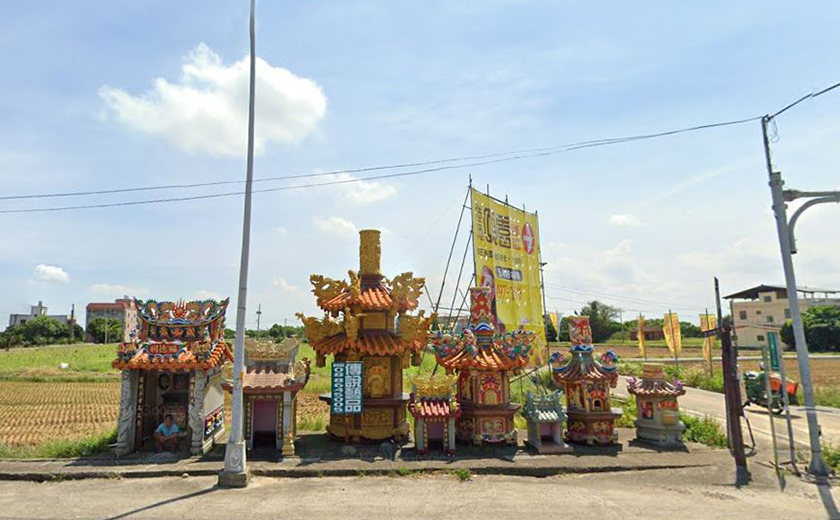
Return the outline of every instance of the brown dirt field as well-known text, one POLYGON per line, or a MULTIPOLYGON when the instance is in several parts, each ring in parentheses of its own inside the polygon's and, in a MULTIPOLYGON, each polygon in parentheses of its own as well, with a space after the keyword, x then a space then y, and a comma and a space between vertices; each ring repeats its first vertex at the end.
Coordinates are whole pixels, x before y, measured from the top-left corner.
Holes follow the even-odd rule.
POLYGON ((115 427, 119 408, 119 382, 74 383, 12 382, 0 381, 0 443, 12 446, 35 446, 48 441, 79 439, 102 433, 115 427))

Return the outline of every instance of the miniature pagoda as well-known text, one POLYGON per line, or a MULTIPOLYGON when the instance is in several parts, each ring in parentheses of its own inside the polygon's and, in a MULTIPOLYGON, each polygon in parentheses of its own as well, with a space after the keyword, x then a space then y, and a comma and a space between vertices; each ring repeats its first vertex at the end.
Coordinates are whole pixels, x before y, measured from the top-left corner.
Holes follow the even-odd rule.
POLYGON ((627 392, 635 396, 637 407, 637 418, 635 422, 638 438, 665 446, 681 445, 685 426, 679 419, 679 407, 677 398, 686 392, 681 381, 675 379, 669 382, 666 378, 663 365, 658 363, 645 363, 643 367, 643 372, 641 382, 632 377, 628 382, 627 392))
MULTIPOLYGON (((248 449, 265 446, 275 449, 285 456, 295 455, 297 393, 306 385, 310 374, 310 361, 305 359, 295 362, 299 341, 295 338, 286 338, 280 343, 264 340, 246 339, 245 348, 245 358, 246 370, 242 381, 244 401, 244 431, 248 449)), ((229 381, 224 381, 223 388, 232 393, 233 384, 229 381)))
POLYGON ((233 357, 224 339, 224 319, 229 300, 220 301, 210 300, 183 302, 135 301, 138 309, 138 331, 130 340, 118 346, 118 358, 112 363, 113 367, 122 371, 120 410, 118 425, 117 452, 120 456, 136 450, 153 448, 153 431, 171 414, 180 431, 179 449, 187 447, 193 455, 207 453, 224 433, 224 420, 221 366, 233 357))
POLYGON ((529 391, 526 395, 526 401, 521 414, 527 420, 528 442, 538 453, 561 453, 573 451, 563 440, 563 426, 566 420, 566 414, 563 410, 559 391, 538 395, 529 391))
MULTIPOLYGON (((567 402, 568 425, 566 439, 572 442, 591 444, 610 444, 617 441, 617 434, 614 430, 614 421, 623 414, 620 409, 612 409, 610 401, 610 389, 615 388, 618 378, 615 362, 617 358, 611 351, 602 356, 600 362, 593 357, 592 336, 588 316, 569 316, 571 348, 571 358, 561 366, 552 366, 552 374, 555 381, 564 388, 567 402)), ((552 365, 559 365, 561 361, 559 353, 554 353, 550 361, 552 365)))
MULTIPOLYGON (((313 274, 310 279, 318 305, 325 313, 323 320, 298 314, 304 325, 306 337, 317 354, 316 365, 322 368, 326 363, 326 356, 333 355, 335 362, 362 361, 364 365, 363 382, 363 412, 350 416, 331 414, 327 430, 333 436, 358 442, 362 440, 405 439, 410 428, 406 420, 406 405, 410 396, 403 392, 403 369, 411 364, 420 365, 420 354, 431 318, 424 318, 422 310, 416 315, 407 314, 417 307, 420 294, 425 283, 424 278, 414 278, 412 272, 404 273, 389 281, 380 273, 380 231, 363 229, 360 233, 360 272, 349 271, 349 282, 331 279, 313 274)), ((331 403, 332 393, 319 396, 324 402, 331 403)))
POLYGON ((534 334, 521 329, 510 333, 496 335, 491 316, 488 294, 490 289, 484 287, 470 288, 471 304, 470 327, 459 335, 436 333, 429 336, 430 345, 435 353, 437 362, 446 369, 447 374, 458 373, 458 397, 462 412, 457 424, 457 438, 479 445, 483 442, 516 444, 517 432, 514 426, 513 417, 520 405, 510 403, 509 375, 516 374, 527 365, 531 348, 534 342, 534 334))
POLYGON ((457 376, 451 375, 431 376, 417 376, 412 379, 412 399, 409 405, 409 410, 414 419, 415 453, 424 454, 429 451, 430 444, 439 442, 447 455, 454 455, 456 444, 456 420, 461 414, 457 398, 456 382, 457 376))

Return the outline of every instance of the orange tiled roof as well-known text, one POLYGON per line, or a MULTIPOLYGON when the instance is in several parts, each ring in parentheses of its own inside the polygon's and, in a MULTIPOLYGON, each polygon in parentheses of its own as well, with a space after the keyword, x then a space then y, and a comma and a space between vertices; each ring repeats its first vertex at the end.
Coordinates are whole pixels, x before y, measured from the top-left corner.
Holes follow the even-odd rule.
POLYGON ((223 340, 213 346, 209 356, 205 359, 198 359, 194 353, 195 344, 186 344, 185 348, 181 349, 177 356, 162 357, 150 355, 144 347, 138 348, 131 359, 117 359, 112 362, 112 367, 121 370, 162 370, 171 371, 200 369, 201 370, 208 370, 224 364, 226 362, 233 359, 232 351, 223 340))
MULTIPOLYGON (((244 374, 243 383, 243 392, 248 393, 272 393, 288 391, 297 391, 303 388, 308 380, 308 376, 303 380, 295 380, 294 375, 285 370, 281 371, 273 368, 261 368, 251 368, 244 374)), ((232 382, 228 381, 224 381, 222 385, 225 390, 232 391, 232 382)))
POLYGON ((409 412, 416 418, 421 418, 427 420, 439 420, 451 418, 457 418, 460 414, 460 408, 451 408, 448 399, 422 399, 418 402, 413 402, 409 403, 409 412))
POLYGON ((421 345, 420 341, 406 342, 395 333, 384 331, 360 331, 357 340, 352 341, 343 333, 326 338, 312 345, 317 352, 323 355, 334 354, 346 351, 357 351, 363 354, 382 355, 393 355, 419 351, 421 345))
POLYGON ((318 303, 323 310, 337 312, 356 305, 360 306, 364 310, 381 311, 393 308, 400 311, 412 310, 417 307, 418 301, 406 298, 395 300, 387 288, 380 286, 362 290, 358 296, 354 297, 350 291, 345 291, 338 295, 328 300, 318 303))
POLYGON ((491 370, 511 370, 523 368, 528 364, 528 356, 516 356, 514 359, 500 352, 493 346, 481 348, 476 347, 477 351, 471 352, 466 346, 451 356, 443 358, 439 355, 436 356, 439 364, 449 370, 463 370, 468 369, 491 370))

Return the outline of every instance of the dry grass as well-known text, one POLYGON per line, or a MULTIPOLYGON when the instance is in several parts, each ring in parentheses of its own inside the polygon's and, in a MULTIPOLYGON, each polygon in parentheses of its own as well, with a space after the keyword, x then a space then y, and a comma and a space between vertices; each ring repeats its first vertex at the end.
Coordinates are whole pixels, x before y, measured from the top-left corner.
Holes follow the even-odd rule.
POLYGON ((87 383, 56 383, 0 381, 0 445, 15 447, 31 447, 50 442, 65 440, 76 440, 114 430, 119 410, 119 383, 113 382, 87 383))

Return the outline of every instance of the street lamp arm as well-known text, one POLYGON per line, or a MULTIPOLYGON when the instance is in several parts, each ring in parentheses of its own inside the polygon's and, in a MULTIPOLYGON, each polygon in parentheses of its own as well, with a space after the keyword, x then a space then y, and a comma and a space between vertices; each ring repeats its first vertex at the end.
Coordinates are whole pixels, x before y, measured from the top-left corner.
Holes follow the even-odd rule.
POLYGON ((788 202, 801 198, 830 197, 835 197, 840 196, 840 191, 806 191, 794 190, 784 190, 784 200, 788 202))
POLYGON ((796 193, 800 196, 809 197, 817 197, 807 201, 798 208, 793 214, 789 222, 789 228, 791 248, 791 254, 795 254, 797 251, 794 231, 796 223, 803 212, 807 209, 815 205, 825 203, 840 203, 840 192, 836 191, 820 192, 798 192, 794 190, 787 190, 786 193, 796 193))

